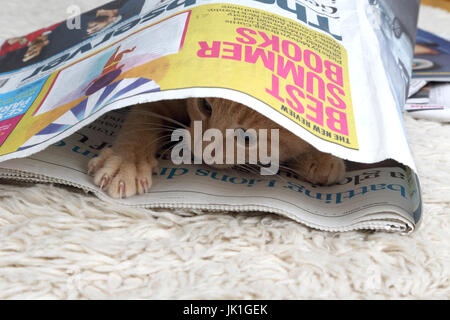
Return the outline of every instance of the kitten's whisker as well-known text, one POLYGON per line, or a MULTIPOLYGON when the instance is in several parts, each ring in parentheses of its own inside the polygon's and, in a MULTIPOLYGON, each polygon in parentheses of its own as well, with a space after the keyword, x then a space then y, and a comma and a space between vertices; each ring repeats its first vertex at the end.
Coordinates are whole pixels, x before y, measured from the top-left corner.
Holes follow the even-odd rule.
POLYGON ((150 111, 143 112, 142 110, 139 110, 137 111, 148 115, 154 116, 155 118, 159 118, 167 121, 171 123, 173 123, 183 128, 188 129, 190 129, 186 125, 169 117, 164 116, 154 112, 150 111))
POLYGON ((254 173, 252 172, 251 172, 249 168, 247 168, 243 165, 236 165, 235 168, 237 168, 241 170, 246 173, 254 173))
POLYGON ((298 171, 295 170, 287 166, 281 165, 280 163, 279 168, 281 169, 285 169, 282 171, 287 171, 294 174, 299 175, 297 176, 302 177, 302 174, 298 171))
MULTIPOLYGON (((249 165, 251 164, 246 164, 244 165, 248 168, 250 168, 254 171, 251 171, 257 174, 257 175, 261 175, 261 169, 265 167, 259 164, 255 164, 249 165), (259 168, 259 171, 253 167, 255 167, 255 166, 259 168)), ((284 182, 288 182, 287 179, 286 179, 278 173, 273 175, 284 182)))
POLYGON ((236 166, 244 169, 249 173, 256 174, 256 175, 260 175, 260 171, 259 173, 258 170, 251 165, 249 164, 240 164, 236 166))
POLYGON ((171 141, 167 138, 171 137, 170 133, 169 135, 163 135, 156 138, 150 141, 144 141, 144 143, 146 143, 150 150, 154 150, 156 149, 158 153, 160 146, 155 147, 157 148, 151 147, 153 146, 158 142, 162 140, 167 139, 167 142, 171 141))
POLYGON ((159 136, 159 134, 158 133, 170 135, 171 136, 173 132, 173 130, 169 129, 162 129, 164 130, 158 129, 131 129, 133 130, 128 130, 122 134, 126 137, 127 136, 133 137, 134 134, 144 133, 155 133, 153 134, 159 136))
POLYGON ((144 128, 140 129, 136 128, 132 128, 134 129, 129 130, 128 129, 126 133, 123 134, 137 133, 140 132, 149 132, 156 131, 169 132, 173 132, 173 130, 172 129, 156 128, 144 128))
POLYGON ((138 125, 143 127, 145 126, 149 126, 162 127, 172 129, 178 129, 181 127, 177 126, 172 126, 167 124, 163 124, 160 122, 142 122, 142 123, 138 125))
POLYGON ((297 176, 291 178, 296 178, 302 181, 308 182, 305 179, 304 175, 297 171, 293 169, 286 166, 280 165, 280 168, 284 169, 284 172, 287 173, 291 173, 297 176))
MULTIPOLYGON (((169 134, 167 135, 163 135, 156 138, 149 142, 146 143, 151 144, 152 144, 152 145, 161 140, 167 139, 173 135, 169 134)), ((166 141, 169 142, 169 141, 170 140, 166 141)))
POLYGON ((175 145, 168 147, 164 152, 160 154, 159 159, 162 159, 165 154, 172 150, 175 146, 175 145))

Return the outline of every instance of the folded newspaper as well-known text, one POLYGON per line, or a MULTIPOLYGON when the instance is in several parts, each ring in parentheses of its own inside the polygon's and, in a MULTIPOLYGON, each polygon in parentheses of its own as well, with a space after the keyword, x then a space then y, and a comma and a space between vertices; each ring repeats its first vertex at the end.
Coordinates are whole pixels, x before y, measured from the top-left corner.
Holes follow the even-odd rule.
POLYGON ((95 194, 103 200, 122 205, 150 208, 182 208, 186 209, 273 212, 318 229, 329 231, 346 231, 360 229, 408 232, 415 230, 421 220, 422 206, 419 182, 402 123, 402 110, 409 86, 419 1, 403 0, 336 1, 332 0, 221 0, 119 0, 23 37, 4 41, 0 54, 0 177, 26 181, 57 183, 78 187, 95 194), (218 97, 233 100, 249 106, 324 152, 330 153, 347 161, 346 179, 333 186, 318 186, 304 181, 291 172, 283 170, 274 176, 260 176, 234 169, 220 170, 204 165, 175 165, 164 155, 154 176, 152 188, 148 193, 125 199, 112 199, 94 184, 86 164, 104 148, 111 145, 130 108, 141 103, 190 97, 218 97))

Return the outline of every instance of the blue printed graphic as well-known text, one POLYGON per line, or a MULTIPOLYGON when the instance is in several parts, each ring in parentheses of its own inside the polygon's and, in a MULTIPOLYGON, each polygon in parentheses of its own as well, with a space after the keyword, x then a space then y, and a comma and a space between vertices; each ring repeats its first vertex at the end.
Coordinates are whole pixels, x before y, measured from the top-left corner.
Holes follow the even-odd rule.
POLYGON ((141 94, 161 91, 159 85, 153 80, 142 78, 135 78, 131 79, 123 79, 111 84, 104 88, 87 97, 74 107, 35 135, 18 149, 23 150, 31 147, 48 140, 72 127, 95 113, 106 106, 118 100, 141 94))
POLYGON ((42 79, 13 91, 6 93, 0 95, 0 122, 6 120, 10 119, 23 114, 26 113, 35 100, 39 94, 48 77, 42 79))

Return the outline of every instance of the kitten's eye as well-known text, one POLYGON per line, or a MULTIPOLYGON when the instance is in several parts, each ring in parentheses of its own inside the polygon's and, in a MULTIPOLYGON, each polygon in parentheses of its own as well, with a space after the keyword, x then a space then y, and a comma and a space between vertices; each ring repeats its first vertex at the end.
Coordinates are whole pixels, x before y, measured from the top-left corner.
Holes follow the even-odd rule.
POLYGON ((249 148, 256 145, 257 143, 257 135, 255 131, 256 130, 250 129, 239 128, 235 130, 239 142, 245 147, 249 148))
POLYGON ((212 112, 212 106, 210 104, 206 99, 202 99, 201 111, 206 115, 209 116, 211 116, 212 112))

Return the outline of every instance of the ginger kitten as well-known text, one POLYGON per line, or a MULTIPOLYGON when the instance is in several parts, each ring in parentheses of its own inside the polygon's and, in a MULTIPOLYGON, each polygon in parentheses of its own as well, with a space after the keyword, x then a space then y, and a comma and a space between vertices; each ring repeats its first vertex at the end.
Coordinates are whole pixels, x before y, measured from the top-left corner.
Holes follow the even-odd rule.
MULTIPOLYGON (((330 185, 338 182, 344 178, 345 170, 344 161, 330 154, 321 152, 289 131, 252 109, 233 101, 217 98, 191 98, 193 99, 173 100, 140 105, 132 108, 123 126, 112 147, 103 150, 100 155, 89 162, 89 173, 94 173, 94 183, 107 191, 110 196, 116 198, 128 197, 146 192, 151 188, 153 171, 158 165, 157 155, 170 139, 172 131, 178 128, 184 128, 192 132, 194 121, 201 121, 203 129, 216 128, 223 132, 225 137, 225 130, 230 128, 255 129, 279 129, 278 160, 307 181, 315 184, 330 185)), ((200 137, 191 136, 198 141, 192 141, 192 145, 201 144, 200 152, 204 150, 205 146, 200 137)), ((219 168, 233 166, 231 165, 212 165, 219 168)), ((202 156, 195 154, 196 158, 202 156)), ((267 150, 269 154, 273 151, 267 150)))

